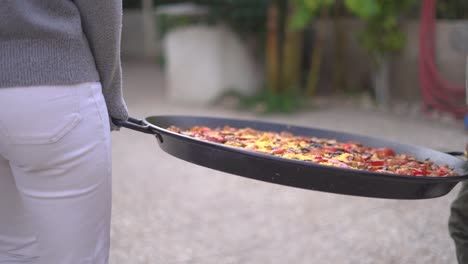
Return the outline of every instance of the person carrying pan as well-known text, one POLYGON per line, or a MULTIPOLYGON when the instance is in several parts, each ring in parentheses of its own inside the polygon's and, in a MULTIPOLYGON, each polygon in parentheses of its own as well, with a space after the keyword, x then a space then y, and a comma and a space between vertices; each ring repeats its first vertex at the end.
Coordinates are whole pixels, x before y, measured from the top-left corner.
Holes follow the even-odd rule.
POLYGON ((111 151, 109 115, 114 118, 127 120, 127 110, 122 94, 120 46, 122 15, 122 0, 52 0, 42 1, 20 0, 1 0, 0 17, 0 204, 0 264, 23 263, 46 264, 108 264, 111 206, 111 151))
MULTIPOLYGON (((449 228, 449 232, 455 244, 457 257, 459 263, 461 264, 468 263, 468 181, 462 182, 462 186, 456 199, 452 202, 448 226, 449 228)), ((465 150, 465 158, 468 158, 468 143, 465 150)))

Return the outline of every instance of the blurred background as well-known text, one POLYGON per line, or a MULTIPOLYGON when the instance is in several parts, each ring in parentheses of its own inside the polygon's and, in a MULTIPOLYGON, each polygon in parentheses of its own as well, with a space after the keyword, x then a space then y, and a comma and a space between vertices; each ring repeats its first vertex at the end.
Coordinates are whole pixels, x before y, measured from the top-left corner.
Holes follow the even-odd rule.
POLYGON ((365 97, 366 104, 375 104, 388 107, 398 103, 421 102, 424 108, 463 117, 467 110, 464 95, 465 64, 468 45, 467 2, 462 0, 446 1, 429 1, 403 0, 384 2, 369 0, 276 0, 196 0, 192 1, 166 0, 150 1, 126 0, 122 48, 124 57, 151 60, 159 66, 166 83, 165 87, 169 100, 202 103, 213 102, 221 96, 232 95, 260 111, 291 111, 301 107, 304 100, 322 96, 365 97), (179 92, 187 92, 191 98, 180 98, 179 92))
MULTIPOLYGON (((438 1, 432 0, 211 0, 124 0, 122 50, 125 96, 131 115, 139 118, 162 114, 204 115, 262 120, 365 134, 446 151, 462 151, 468 141, 465 80, 468 49, 468 2, 464 0, 438 1)), ((458 186, 446 197, 420 201, 401 201, 355 197, 302 190, 249 180, 204 168, 170 157, 158 148, 154 138, 122 128, 119 133, 113 133, 114 205, 112 231, 111 263, 380 263, 456 263, 454 246, 448 234, 447 225, 450 204, 457 194, 458 186)))

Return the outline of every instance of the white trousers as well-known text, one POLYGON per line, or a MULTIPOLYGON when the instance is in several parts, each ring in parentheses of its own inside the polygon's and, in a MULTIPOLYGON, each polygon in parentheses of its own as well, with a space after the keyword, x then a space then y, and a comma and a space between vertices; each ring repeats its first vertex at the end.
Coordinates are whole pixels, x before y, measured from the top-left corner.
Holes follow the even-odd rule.
POLYGON ((103 264, 108 262, 110 235, 111 181, 110 132, 108 114, 99 83, 84 83, 76 85, 0 88, 0 264, 24 263, 45 264, 103 264))

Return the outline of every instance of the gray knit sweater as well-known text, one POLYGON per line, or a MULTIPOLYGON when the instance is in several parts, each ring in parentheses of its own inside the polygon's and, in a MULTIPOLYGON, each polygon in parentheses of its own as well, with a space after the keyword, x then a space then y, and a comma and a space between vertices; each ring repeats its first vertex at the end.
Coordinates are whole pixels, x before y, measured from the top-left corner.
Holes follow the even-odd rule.
POLYGON ((0 87, 32 86, 37 85, 61 85, 74 84, 82 82, 98 81, 102 83, 104 97, 106 101, 110 116, 121 119, 126 119, 128 115, 121 88, 122 84, 120 53, 120 44, 122 17, 122 0, 0 0, 0 87))

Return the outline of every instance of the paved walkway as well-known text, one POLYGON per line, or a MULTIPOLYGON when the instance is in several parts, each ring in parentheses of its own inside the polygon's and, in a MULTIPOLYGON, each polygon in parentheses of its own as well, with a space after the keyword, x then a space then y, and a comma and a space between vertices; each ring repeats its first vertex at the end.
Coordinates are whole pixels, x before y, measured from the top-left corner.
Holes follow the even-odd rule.
MULTIPOLYGON (((364 198, 309 191, 250 180, 197 166, 172 157, 160 150, 153 137, 125 129, 113 134, 114 187, 111 258, 111 263, 118 264, 162 263, 167 264, 232 264, 236 263, 249 264, 327 264, 331 263, 350 264, 380 263, 387 264, 413 264, 417 263, 446 264, 455 263, 454 247, 447 231, 447 221, 450 203, 456 195, 458 188, 442 198, 416 201, 400 201, 364 198)), ((377 111, 362 110, 348 105, 335 105, 329 109, 317 109, 312 112, 261 117, 216 107, 206 108, 172 105, 164 100, 162 76, 154 66, 128 63, 124 67, 126 96, 132 116, 141 117, 156 114, 191 114, 230 117, 253 118, 367 134, 444 150, 461 150, 468 139, 467 134, 460 125, 435 123, 408 114, 392 115, 377 111)))

